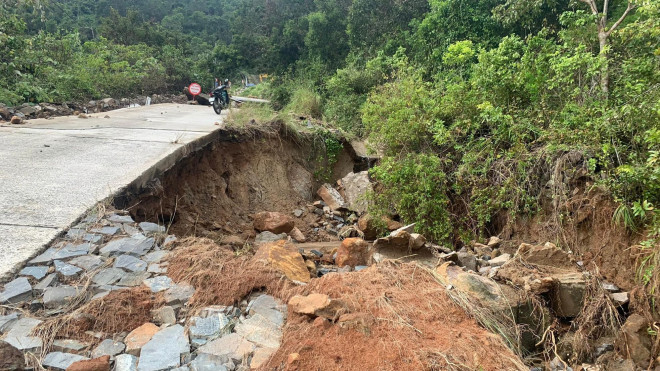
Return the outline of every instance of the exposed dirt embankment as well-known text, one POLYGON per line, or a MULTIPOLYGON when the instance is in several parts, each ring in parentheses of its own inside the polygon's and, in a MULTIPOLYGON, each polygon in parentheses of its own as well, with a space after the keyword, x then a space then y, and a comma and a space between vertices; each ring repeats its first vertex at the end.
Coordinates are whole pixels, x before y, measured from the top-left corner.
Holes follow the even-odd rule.
MULTIPOLYGON (((328 160, 323 140, 315 136, 289 132, 284 125, 274 124, 268 127, 251 130, 245 129, 223 129, 216 140, 198 153, 191 154, 149 184, 148 189, 134 190, 116 198, 115 205, 120 208, 127 208, 135 219, 141 221, 151 221, 170 226, 169 232, 182 236, 193 235, 210 237, 216 239, 224 235, 244 235, 247 239, 253 232, 251 214, 262 211, 277 211, 290 212, 303 208, 310 202, 322 181, 339 179, 353 170, 354 162, 348 151, 342 150, 332 164, 328 160)), ((304 218, 297 221, 301 230, 306 233, 309 225, 304 218)))

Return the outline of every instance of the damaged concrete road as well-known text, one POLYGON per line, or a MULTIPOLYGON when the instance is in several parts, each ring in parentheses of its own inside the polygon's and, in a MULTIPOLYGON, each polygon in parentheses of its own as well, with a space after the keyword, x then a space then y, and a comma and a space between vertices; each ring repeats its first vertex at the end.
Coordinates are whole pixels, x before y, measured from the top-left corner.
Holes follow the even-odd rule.
POLYGON ((27 125, 19 127, 0 126, 0 230, 0 277, 5 277, 22 262, 35 255, 42 247, 75 222, 78 217, 97 203, 130 184, 143 183, 153 178, 153 175, 170 167, 190 150, 207 143, 213 132, 221 127, 215 123, 223 120, 207 107, 172 104, 163 104, 114 111, 79 117, 73 116, 59 117, 51 120, 41 119, 28 121, 27 125))

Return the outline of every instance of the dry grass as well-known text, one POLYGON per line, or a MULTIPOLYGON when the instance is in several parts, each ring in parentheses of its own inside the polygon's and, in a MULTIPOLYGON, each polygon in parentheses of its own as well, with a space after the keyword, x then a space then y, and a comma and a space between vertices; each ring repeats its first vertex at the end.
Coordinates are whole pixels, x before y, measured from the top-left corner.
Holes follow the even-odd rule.
POLYGON ((36 334, 44 340, 43 355, 48 352, 54 340, 60 338, 76 339, 95 343, 101 340, 85 333, 87 331, 100 332, 106 337, 110 337, 114 334, 122 332, 129 332, 147 322, 151 322, 151 310, 158 307, 162 304, 162 298, 153 294, 147 287, 139 287, 129 289, 114 291, 104 297, 94 300, 71 311, 67 310, 65 314, 45 321, 37 327, 36 334))
POLYGON ((616 306, 606 291, 602 287, 601 281, 597 278, 599 274, 593 274, 587 285, 585 293, 585 300, 581 312, 572 322, 572 327, 575 332, 572 340, 573 358, 571 361, 580 361, 588 358, 592 352, 593 348, 593 341, 603 336, 615 336, 622 324, 622 319, 618 311, 616 306))
POLYGON ((183 239, 170 254, 169 259, 168 275, 176 282, 187 282, 197 289, 189 304, 194 308, 212 305, 234 305, 253 292, 265 291, 275 296, 281 296, 281 292, 293 286, 291 282, 283 278, 280 273, 262 264, 251 260, 252 254, 248 253, 237 254, 232 250, 218 245, 208 238, 192 238, 183 239))

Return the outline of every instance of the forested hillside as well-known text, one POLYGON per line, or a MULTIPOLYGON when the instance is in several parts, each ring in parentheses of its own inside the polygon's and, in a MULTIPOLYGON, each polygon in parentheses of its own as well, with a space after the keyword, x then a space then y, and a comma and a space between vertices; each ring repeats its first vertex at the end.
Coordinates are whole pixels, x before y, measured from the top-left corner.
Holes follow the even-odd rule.
POLYGON ((348 134, 367 138, 384 159, 370 175, 381 184, 376 199, 379 209, 419 223, 420 230, 435 240, 460 245, 479 235, 500 233, 504 225, 551 209, 556 228, 556 242, 571 245, 564 230, 582 217, 568 205, 578 192, 588 200, 596 194, 604 194, 617 202, 608 217, 637 235, 648 253, 639 275, 651 287, 658 274, 651 267, 659 261, 660 217, 655 209, 660 203, 660 2, 656 0, 539 0, 190 0, 24 0, 4 0, 0 22, 0 102, 8 104, 115 97, 177 91, 194 80, 208 89, 214 76, 238 81, 243 73, 268 73, 275 76, 266 90, 277 110, 285 107, 330 122, 348 134))

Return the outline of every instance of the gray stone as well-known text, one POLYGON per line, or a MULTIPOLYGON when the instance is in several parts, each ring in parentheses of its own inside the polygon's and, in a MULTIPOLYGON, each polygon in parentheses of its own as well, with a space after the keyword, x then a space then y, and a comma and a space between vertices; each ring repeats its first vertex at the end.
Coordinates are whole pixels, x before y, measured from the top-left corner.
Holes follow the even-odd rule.
POLYGON ((42 322, 42 321, 32 318, 22 318, 15 322, 7 333, 5 337, 4 341, 10 344, 20 350, 26 352, 30 351, 33 352, 39 352, 43 344, 40 338, 31 335, 32 330, 42 322))
POLYGON ((0 292, 0 304, 13 304, 29 300, 32 298, 32 287, 26 277, 19 277, 7 283, 4 288, 4 291, 0 292))
POLYGON ((210 342, 197 350, 198 354, 208 354, 221 357, 227 357, 233 361, 233 362, 240 363, 249 357, 255 349, 255 345, 245 339, 240 335, 236 333, 232 333, 210 342))
POLYGON ((361 214, 367 211, 369 204, 366 194, 374 189, 372 187, 369 178, 367 170, 362 172, 356 173, 351 172, 342 179, 342 184, 344 188, 344 192, 346 197, 346 201, 348 208, 361 214))
POLYGON ((19 313, 11 313, 11 314, 0 316, 0 334, 1 334, 8 331, 15 322, 18 321, 19 317, 19 313))
POLYGON ((130 215, 120 215, 114 214, 110 216, 106 219, 108 220, 115 223, 128 223, 130 224, 135 223, 133 219, 130 215))
POLYGON ((139 222, 139 227, 146 233, 148 234, 163 233, 166 231, 166 228, 157 224, 148 222, 141 222, 140 224, 139 222))
POLYGON ((281 328, 265 317, 259 314, 255 314, 249 318, 239 323, 235 328, 235 332, 243 337, 247 340, 261 347, 266 347, 275 348, 279 347, 282 335, 281 328))
POLYGON ((184 304, 194 295, 195 291, 194 287, 188 284, 184 283, 182 284, 175 285, 167 290, 164 295, 165 300, 167 304, 171 305, 178 304, 184 304))
POLYGON ((620 291, 620 288, 614 284, 607 282, 603 281, 602 283, 601 281, 601 286, 604 290, 615 293, 620 291))
POLYGON ((109 359, 114 360, 116 355, 120 354, 124 351, 126 347, 124 343, 111 340, 113 339, 107 339, 102 342, 92 351, 91 356, 93 358, 97 358, 108 355, 112 358, 109 359))
POLYGON ((281 240, 286 240, 288 236, 286 233, 284 233, 277 235, 271 232, 265 231, 258 234, 255 239, 255 243, 258 244, 273 242, 281 240))
POLYGON ((190 352, 190 346, 187 337, 184 332, 184 328, 180 325, 175 325, 161 330, 155 334, 149 342, 142 347, 138 364, 138 371, 152 371, 163 370, 180 366, 181 355, 190 352))
POLYGON ((619 293, 613 293, 609 294, 610 297, 613 301, 615 305, 620 306, 627 304, 629 301, 629 293, 627 292, 621 292, 619 293))
POLYGON ((94 244, 98 244, 102 243, 103 239, 103 237, 99 235, 95 234, 86 234, 83 236, 83 240, 90 243, 94 244))
POLYGON ((154 293, 156 293, 167 290, 171 288, 176 286, 170 278, 166 276, 159 276, 144 280, 143 283, 146 286, 154 293))
POLYGON ((134 272, 139 271, 145 271, 147 267, 147 263, 141 260, 130 255, 121 255, 116 258, 114 263, 114 267, 134 272))
POLYGON ((115 226, 104 226, 106 227, 92 229, 92 232, 97 233, 98 233, 109 236, 113 236, 119 233, 120 232, 120 228, 115 226))
POLYGON ((201 354, 191 362, 189 366, 191 371, 227 371, 227 368, 223 365, 228 362, 228 357, 219 356, 208 354, 201 354))
POLYGON ((51 309, 60 307, 65 305, 71 300, 78 295, 79 292, 77 288, 70 286, 59 286, 55 287, 50 287, 45 290, 43 296, 43 302, 45 307, 51 309))
POLYGON ((159 263, 167 256, 168 252, 169 251, 163 250, 156 250, 145 255, 143 259, 145 261, 149 263, 159 263))
POLYGON ((488 261, 488 264, 492 267, 499 267, 503 265, 511 259, 511 255, 507 253, 506 253, 499 256, 488 261))
POLYGON ((294 216, 299 218, 300 217, 303 215, 304 211, 301 209, 297 209, 293 211, 294 216))
POLYGON ((85 351, 90 345, 90 344, 71 339, 58 339, 54 340, 52 345, 51 350, 66 353, 72 353, 79 354, 85 351))
POLYGON ((130 272, 124 274, 122 278, 115 284, 118 286, 131 287, 140 286, 144 280, 148 279, 152 274, 145 272, 130 272))
POLYGON ((99 267, 105 263, 105 259, 97 255, 85 255, 77 257, 69 260, 69 264, 77 266, 85 270, 92 270, 99 267))
POLYGON ((247 306, 248 313, 252 315, 259 314, 270 321, 274 324, 279 327, 284 324, 286 310, 286 306, 270 295, 260 295, 247 306))
POLYGON ((78 256, 86 255, 94 251, 95 247, 89 243, 77 244, 79 245, 69 244, 65 245, 63 248, 59 249, 53 247, 48 249, 43 253, 30 261, 30 264, 36 264, 49 263, 55 260, 66 260, 78 256))
POLYGON ((127 254, 140 257, 146 254, 153 247, 155 240, 152 238, 144 238, 140 235, 136 235, 136 236, 118 239, 110 242, 100 249, 100 254, 106 256, 115 256, 127 254))
POLYGON ((207 340, 211 338, 218 337, 223 329, 231 322, 224 316, 211 316, 206 318, 194 317, 191 318, 190 323, 189 332, 191 339, 203 339, 207 340))
POLYGON ((124 233, 130 236, 142 236, 141 231, 135 227, 129 224, 122 224, 122 226, 121 227, 124 233))
POLYGON ((88 358, 75 354, 58 352, 53 352, 46 355, 43 360, 42 365, 53 369, 58 370, 64 371, 70 366, 74 363, 83 360, 87 360, 88 358))
POLYGON ((36 285, 34 286, 34 290, 39 293, 43 292, 45 289, 51 286, 57 282, 57 274, 53 273, 51 274, 50 274, 36 285))
POLYGON ((31 276, 38 280, 40 280, 46 276, 48 272, 49 268, 48 267, 40 266, 29 266, 31 267, 26 267, 22 269, 19 273, 21 275, 27 276, 31 276))
POLYGON ((114 371, 137 371, 138 357, 128 354, 122 354, 115 357, 115 366, 114 371))
POLYGON ((167 272, 167 267, 161 267, 160 264, 153 263, 148 266, 147 270, 149 273, 160 274, 166 274, 167 272))
POLYGON ((458 252, 457 254, 458 264, 463 267, 464 267, 468 270, 477 271, 477 265, 476 258, 474 255, 467 252, 458 252))
POLYGON ((121 279, 126 273, 122 270, 118 268, 106 268, 97 273, 92 279, 93 282, 98 285, 110 285, 115 283, 121 279))
POLYGON ((75 266, 59 260, 54 260, 54 264, 56 272, 62 277, 66 279, 70 279, 75 277, 79 275, 82 271, 82 269, 75 266))
POLYGON ((164 324, 171 325, 176 324, 176 314, 172 306, 164 306, 151 312, 153 319, 156 324, 164 324))

